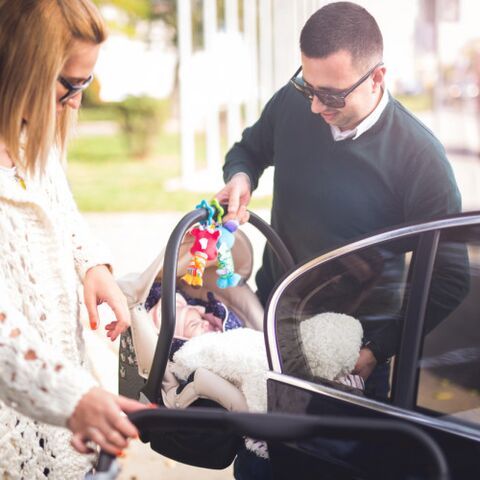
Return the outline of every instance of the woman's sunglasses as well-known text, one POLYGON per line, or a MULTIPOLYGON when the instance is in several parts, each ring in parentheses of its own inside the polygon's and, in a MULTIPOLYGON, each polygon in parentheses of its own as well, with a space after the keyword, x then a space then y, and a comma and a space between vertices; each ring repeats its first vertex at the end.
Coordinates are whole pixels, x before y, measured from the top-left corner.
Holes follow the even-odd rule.
POLYGON ((302 67, 297 70, 291 79, 290 82, 298 91, 310 101, 313 101, 315 95, 321 103, 328 107, 335 108, 342 108, 346 106, 345 98, 367 79, 379 66, 383 65, 383 61, 379 62, 373 67, 352 86, 342 91, 332 91, 328 89, 316 89, 307 84, 300 74, 302 67))
POLYGON ((71 84, 68 80, 61 76, 58 77, 58 81, 67 89, 67 92, 60 98, 59 102, 63 104, 67 102, 71 98, 83 91, 92 83, 93 79, 93 74, 92 74, 80 84, 71 84))

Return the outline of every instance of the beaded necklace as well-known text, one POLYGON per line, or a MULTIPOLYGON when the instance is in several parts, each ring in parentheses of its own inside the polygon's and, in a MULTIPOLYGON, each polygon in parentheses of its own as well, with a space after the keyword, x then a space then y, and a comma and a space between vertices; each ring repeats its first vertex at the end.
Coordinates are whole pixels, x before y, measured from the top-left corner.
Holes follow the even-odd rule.
POLYGON ((26 190, 26 183, 23 177, 21 176, 17 173, 17 169, 15 166, 10 168, 6 167, 0 166, 0 173, 2 173, 9 176, 14 180, 25 190, 26 190))
POLYGON ((15 173, 15 179, 24 190, 26 190, 26 184, 24 178, 20 176, 16 171, 15 173))
MULTIPOLYGON (((7 167, 0 165, 0 171, 10 176, 25 190, 26 190, 26 184, 24 178, 18 174, 17 166, 13 165, 12 167, 7 167)), ((5 149, 4 154, 5 152, 7 158, 11 160, 11 156, 7 149, 5 149)))

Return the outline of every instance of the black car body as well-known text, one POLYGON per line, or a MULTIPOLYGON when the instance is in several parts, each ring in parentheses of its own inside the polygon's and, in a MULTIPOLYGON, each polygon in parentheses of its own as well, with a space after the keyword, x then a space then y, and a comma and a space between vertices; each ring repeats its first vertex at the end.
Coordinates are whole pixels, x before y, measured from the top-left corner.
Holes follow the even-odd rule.
MULTIPOLYGON (((266 315, 266 342, 272 371, 268 381, 269 411, 377 419, 395 419, 419 427, 437 441, 446 457, 453 479, 480 478, 480 214, 470 213, 421 224, 411 225, 375 234, 315 258, 291 271, 277 286, 270 299, 266 315), (299 322, 311 313, 326 310, 347 313, 361 319, 366 330, 383 330, 377 337, 391 343, 393 355, 388 359, 389 387, 386 398, 376 398, 335 383, 311 377, 298 358, 292 358, 291 351, 302 352, 302 344, 294 333, 299 322)), ((326 464, 336 466, 339 479, 342 474, 356 478, 406 478, 417 470, 420 479, 424 460, 420 452, 384 440, 355 442, 349 440, 330 442, 318 438, 314 441, 302 442, 269 449, 275 470, 288 476, 289 465, 307 465, 301 478, 320 478, 326 464)))

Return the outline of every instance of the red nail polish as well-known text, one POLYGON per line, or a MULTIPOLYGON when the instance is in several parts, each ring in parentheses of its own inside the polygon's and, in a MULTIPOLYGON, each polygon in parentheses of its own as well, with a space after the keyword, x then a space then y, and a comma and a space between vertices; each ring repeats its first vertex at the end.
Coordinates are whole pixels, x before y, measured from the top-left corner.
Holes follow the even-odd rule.
POLYGON ((90 326, 92 330, 96 330, 98 326, 99 325, 95 322, 94 321, 90 321, 90 326))
POLYGON ((116 456, 120 458, 126 457, 125 456, 125 452, 122 450, 120 450, 116 452, 116 456))

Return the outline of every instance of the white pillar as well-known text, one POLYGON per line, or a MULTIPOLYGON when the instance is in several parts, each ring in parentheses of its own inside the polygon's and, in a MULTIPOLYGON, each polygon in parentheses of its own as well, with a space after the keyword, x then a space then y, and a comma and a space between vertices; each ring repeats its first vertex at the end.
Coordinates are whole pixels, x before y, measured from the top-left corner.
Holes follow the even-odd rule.
POLYGON ((272 0, 259 0, 259 20, 260 30, 259 34, 260 38, 259 53, 260 77, 260 97, 262 108, 272 95, 273 89, 273 55, 272 10, 272 0))
MULTIPOLYGON (((231 145, 240 139, 241 130, 240 111, 240 103, 236 100, 236 96, 233 91, 227 103, 227 140, 229 147, 231 145)), ((225 0, 225 22, 227 35, 239 35, 238 18, 238 0, 225 0)))
POLYGON ((277 90, 287 83, 290 77, 294 72, 297 67, 298 59, 298 37, 296 33, 295 17, 296 7, 295 2, 279 2, 274 4, 273 17, 273 48, 274 74, 273 89, 277 90))
POLYGON ((180 111, 181 160, 181 170, 182 182, 186 185, 193 174, 195 169, 195 150, 194 127, 193 123, 189 114, 189 96, 192 90, 189 80, 184 73, 185 65, 190 61, 192 52, 192 33, 191 10, 191 0, 177 0, 179 67, 180 111))
MULTIPOLYGON (((206 116, 206 151, 207 167, 208 171, 217 174, 221 171, 220 139, 219 112, 219 106, 216 98, 211 98, 207 105, 205 114, 206 116)), ((208 57, 214 61, 212 50, 214 46, 215 36, 217 32, 217 0, 203 0, 203 20, 204 42, 204 48, 208 57)))
POLYGON ((259 111, 259 86, 258 63, 257 13, 257 7, 256 0, 244 0, 243 4, 244 24, 244 35, 251 67, 251 85, 246 105, 246 124, 251 125, 256 121, 259 111))

